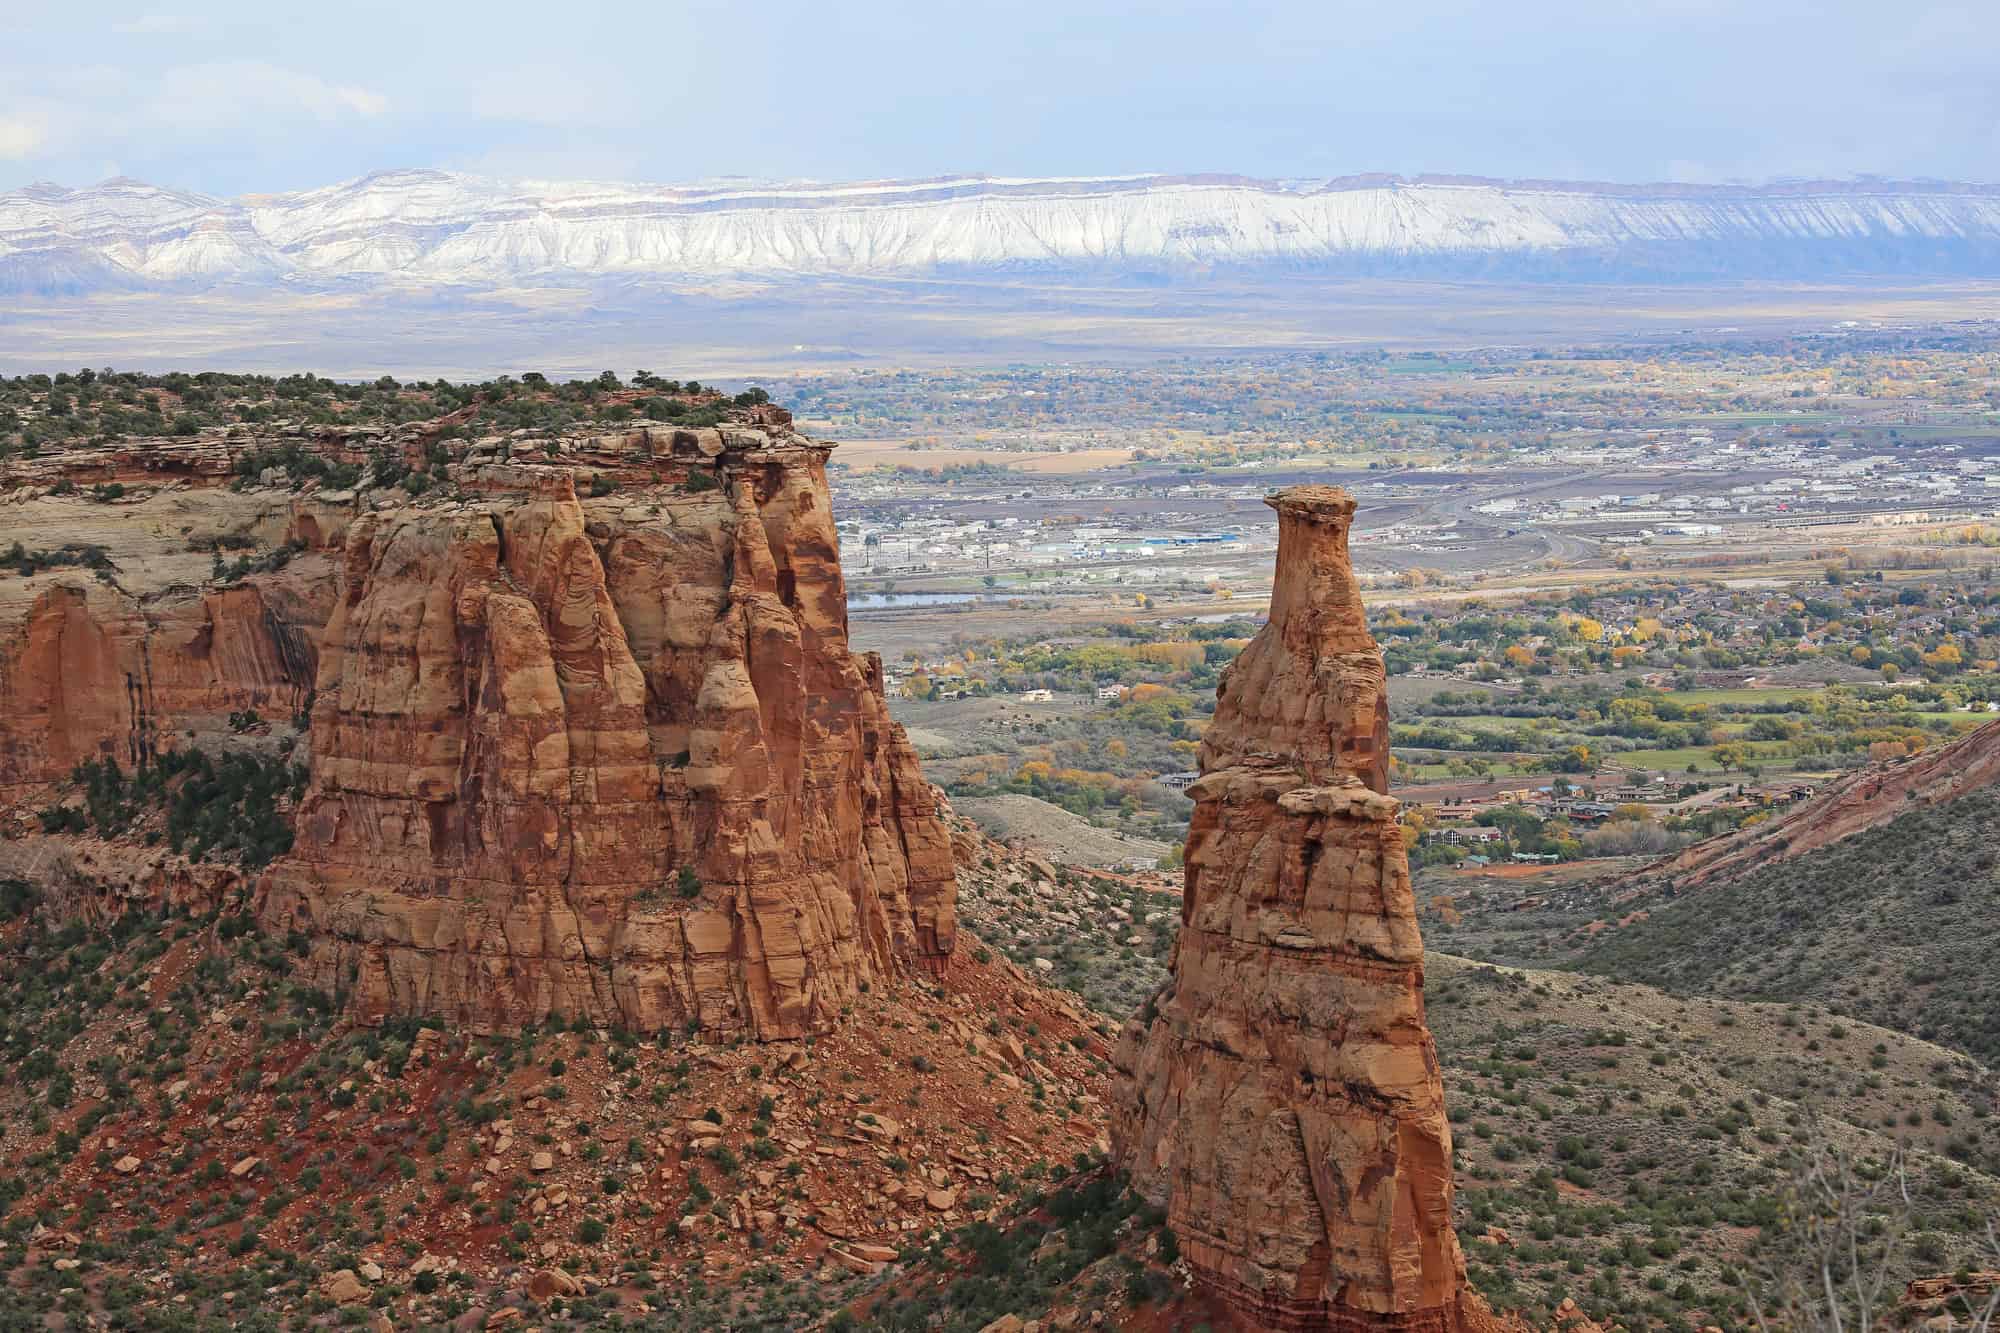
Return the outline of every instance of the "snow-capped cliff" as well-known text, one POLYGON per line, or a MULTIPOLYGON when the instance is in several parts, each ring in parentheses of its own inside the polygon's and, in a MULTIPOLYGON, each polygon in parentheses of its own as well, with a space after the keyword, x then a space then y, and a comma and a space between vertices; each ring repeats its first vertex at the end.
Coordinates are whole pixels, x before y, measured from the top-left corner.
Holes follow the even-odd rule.
POLYGON ((402 170, 303 193, 215 199, 120 178, 75 191, 42 184, 0 195, 0 292, 219 281, 316 283, 361 277, 424 284, 484 283, 577 275, 638 276, 897 274, 1034 267, 1156 271, 1220 265, 1293 266, 1365 272, 1446 272, 1553 278, 1860 273, 2000 273, 2000 187, 1946 184, 1814 183, 1763 187, 1625 186, 1388 177, 1277 183, 1222 176, 1016 179, 983 177, 847 184, 675 186, 577 182, 503 182, 443 172, 402 170))

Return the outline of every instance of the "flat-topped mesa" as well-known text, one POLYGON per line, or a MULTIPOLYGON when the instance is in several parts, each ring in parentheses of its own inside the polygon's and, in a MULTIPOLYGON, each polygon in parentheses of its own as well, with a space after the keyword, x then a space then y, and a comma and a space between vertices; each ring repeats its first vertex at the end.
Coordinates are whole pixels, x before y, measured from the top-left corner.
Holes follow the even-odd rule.
POLYGON ((289 851, 255 880, 256 909, 265 927, 306 941, 301 979, 335 994, 357 1019, 434 1014, 471 1030, 504 1030, 556 1016, 645 1030, 693 1025, 709 1032, 784 1039, 826 1029, 867 984, 906 970, 943 972, 954 949, 956 885, 951 844, 913 750, 886 710, 879 660, 852 652, 825 464, 832 447, 793 433, 783 409, 757 404, 712 427, 635 423, 601 433, 479 439, 445 449, 435 423, 391 430, 208 441, 220 464, 106 505, 59 484, 75 469, 125 466, 101 450, 66 451, 29 479, 0 476, 38 548, 85 541, 104 561, 0 576, 0 797, 42 804, 82 760, 115 759, 126 771, 163 747, 278 747, 301 714, 309 731, 286 757, 309 768, 289 851), (225 578, 219 551, 277 550, 225 578), (377 480, 400 464, 430 464, 416 488, 377 480))
POLYGON ((1302 486, 1272 497, 1281 525, 1271 619, 1222 677, 1216 714, 1203 742, 1186 858, 1183 922, 1167 985, 1125 1029, 1116 1054, 1122 1089, 1113 1111, 1114 1149, 1142 1193, 1161 1203, 1197 1276, 1254 1326, 1277 1329, 1437 1331, 1481 1328, 1490 1317, 1467 1288, 1451 1218, 1451 1147, 1435 1050, 1423 1018, 1421 942, 1395 801, 1386 795, 1386 682, 1381 653, 1367 631, 1346 545, 1355 501, 1336 487, 1302 486))
POLYGON ((688 1024, 771 1039, 822 1030, 864 986, 902 966, 938 969, 953 950, 955 883, 949 840, 902 731, 888 718, 878 661, 852 655, 821 445, 764 441, 714 459, 714 486, 579 501, 568 468, 506 462, 465 471, 464 505, 359 516, 347 530, 337 606, 324 634, 312 721, 313 766, 292 855, 272 868, 262 915, 271 928, 301 930, 314 942, 306 970, 366 1017, 437 1014, 472 1028, 508 1028, 556 1014, 649 1029, 688 1024))

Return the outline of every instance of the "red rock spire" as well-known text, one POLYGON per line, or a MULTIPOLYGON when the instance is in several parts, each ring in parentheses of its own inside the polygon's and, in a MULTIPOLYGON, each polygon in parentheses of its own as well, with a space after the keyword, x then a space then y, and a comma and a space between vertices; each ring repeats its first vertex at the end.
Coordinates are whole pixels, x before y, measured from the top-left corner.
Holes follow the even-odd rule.
POLYGON ((1168 984, 1121 1036, 1114 1144, 1137 1189, 1168 1207, 1170 1224, 1198 1277, 1255 1325, 1277 1329, 1468 1329, 1488 1316, 1465 1288, 1462 1259, 1451 1224, 1451 1147, 1435 1050, 1424 1020, 1422 948, 1395 801, 1386 795, 1387 713, 1383 657, 1368 632, 1347 549, 1354 499, 1334 486, 1296 486, 1271 498, 1281 530, 1270 621, 1223 676, 1216 715, 1204 740, 1187 851, 1183 924, 1168 984))

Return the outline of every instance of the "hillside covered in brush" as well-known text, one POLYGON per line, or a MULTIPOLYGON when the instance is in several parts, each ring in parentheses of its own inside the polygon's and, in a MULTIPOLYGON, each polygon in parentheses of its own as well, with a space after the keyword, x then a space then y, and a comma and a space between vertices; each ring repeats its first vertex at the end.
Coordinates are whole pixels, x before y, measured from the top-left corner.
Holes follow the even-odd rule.
POLYGON ((1577 959, 1584 970, 1686 992, 1738 999, 1809 1000, 1992 1060, 2000 1056, 2000 976, 1992 965, 1993 927, 2000 905, 2000 795, 1987 788, 1938 805, 1917 807, 1835 844, 1758 869, 1730 885, 1680 897, 1600 939, 1577 959))

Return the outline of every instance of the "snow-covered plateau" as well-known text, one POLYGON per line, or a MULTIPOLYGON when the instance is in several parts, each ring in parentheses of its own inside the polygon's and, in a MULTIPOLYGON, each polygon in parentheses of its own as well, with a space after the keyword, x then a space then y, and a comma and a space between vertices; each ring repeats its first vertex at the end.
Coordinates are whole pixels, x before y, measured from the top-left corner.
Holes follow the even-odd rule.
POLYGON ((437 170, 383 172, 315 191, 218 199, 120 178, 76 190, 41 183, 0 195, 0 291, 61 293, 120 286, 373 282, 486 285, 588 275, 673 280, 726 276, 910 275, 1076 269, 1153 275, 1211 268, 1249 267, 1566 280, 1898 274, 2000 275, 2000 187, 1946 183, 1820 182, 1759 186, 1618 186, 1448 178, 1363 177, 1282 184, 1223 175, 1037 179, 973 177, 887 182, 678 186, 582 182, 504 182, 437 170))

